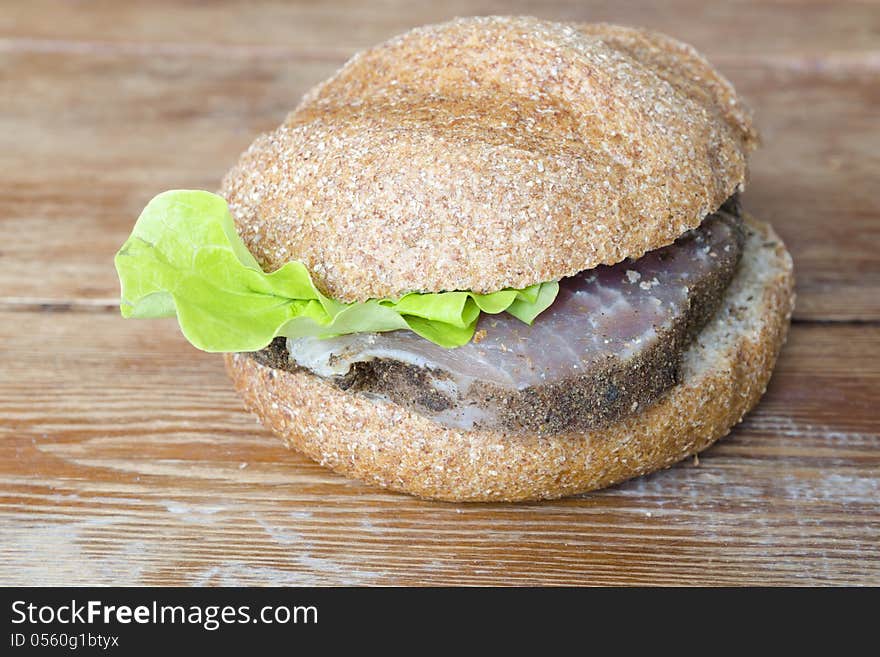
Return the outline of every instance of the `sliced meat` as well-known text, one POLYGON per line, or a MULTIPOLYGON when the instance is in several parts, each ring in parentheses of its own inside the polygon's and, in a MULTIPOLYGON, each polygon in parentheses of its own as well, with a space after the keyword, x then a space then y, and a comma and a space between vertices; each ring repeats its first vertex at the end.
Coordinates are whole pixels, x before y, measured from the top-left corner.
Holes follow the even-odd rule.
POLYGON ((560 282, 559 297, 530 327, 509 315, 482 315, 473 342, 455 349, 444 349, 407 331, 350 335, 329 339, 280 340, 253 356, 266 364, 287 369, 305 367, 342 388, 400 403, 445 425, 465 429, 498 428, 513 432, 553 433, 608 424, 653 402, 676 381, 682 352, 718 306, 740 259, 743 236, 734 198, 727 205, 670 246, 646 254, 642 258, 584 272, 560 282))

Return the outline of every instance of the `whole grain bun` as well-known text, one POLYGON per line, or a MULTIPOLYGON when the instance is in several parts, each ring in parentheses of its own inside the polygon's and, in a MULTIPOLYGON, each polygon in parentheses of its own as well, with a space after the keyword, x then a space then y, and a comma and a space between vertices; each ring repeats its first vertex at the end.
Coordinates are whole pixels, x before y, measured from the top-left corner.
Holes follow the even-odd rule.
POLYGON ((467 18, 416 29, 353 57, 338 73, 312 90, 276 131, 258 138, 224 179, 222 189, 245 243, 268 271, 294 259, 303 261, 324 293, 347 302, 398 296, 413 291, 471 290, 483 293, 557 279, 600 264, 612 264, 665 245, 702 220, 746 182, 746 156, 757 140, 748 112, 731 87, 693 48, 657 33, 615 26, 561 24, 520 17, 467 18))
POLYGON ((763 394, 779 351, 785 339, 794 302, 792 262, 787 251, 770 226, 746 216, 747 236, 741 266, 725 297, 723 305, 684 355, 682 380, 653 405, 603 430, 547 436, 520 436, 491 431, 460 431, 446 428, 400 406, 341 390, 306 372, 291 373, 266 367, 244 354, 226 355, 227 369, 248 407, 289 445, 334 470, 388 488, 428 498, 456 501, 528 500, 554 498, 603 487, 668 466, 709 446, 733 427, 763 394))

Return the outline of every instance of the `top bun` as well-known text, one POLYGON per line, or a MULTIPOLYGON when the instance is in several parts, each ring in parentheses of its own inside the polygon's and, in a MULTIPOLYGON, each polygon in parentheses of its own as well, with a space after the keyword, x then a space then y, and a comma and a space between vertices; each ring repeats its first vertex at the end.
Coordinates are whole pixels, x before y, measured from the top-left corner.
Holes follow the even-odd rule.
POLYGON ((746 179, 746 155, 758 141, 748 112, 729 83, 690 46, 653 32, 602 24, 562 24, 521 17, 466 18, 413 30, 355 56, 332 77, 312 90, 276 131, 258 138, 224 179, 222 189, 244 242, 267 271, 301 259, 323 293, 346 302, 423 292, 466 290, 484 293, 557 279, 602 264, 612 264, 668 244, 720 206, 746 179))

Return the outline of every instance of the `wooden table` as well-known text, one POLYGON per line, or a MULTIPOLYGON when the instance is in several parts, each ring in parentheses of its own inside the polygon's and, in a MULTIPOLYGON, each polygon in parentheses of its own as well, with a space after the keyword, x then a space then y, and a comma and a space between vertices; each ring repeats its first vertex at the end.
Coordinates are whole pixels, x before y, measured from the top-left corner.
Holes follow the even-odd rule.
POLYGON ((358 0, 331 3, 66 3, 37 0, 0 7, 0 501, 0 584, 799 584, 822 583, 880 584, 880 94, 880 4, 809 1, 704 3, 700 0, 654 2, 383 2, 370 7, 358 0), (765 400, 732 435, 694 461, 601 492, 551 503, 520 505, 459 505, 426 502, 374 489, 336 476, 284 448, 245 413, 224 375, 220 358, 191 349, 171 321, 121 321, 112 256, 150 196, 171 187, 217 188, 219 178, 257 133, 275 127, 307 88, 332 73, 350 54, 407 28, 474 12, 529 13, 565 20, 608 20, 654 27, 695 44, 730 78, 755 109, 765 146, 756 154, 745 205, 775 225, 795 255, 799 299, 790 337, 765 400))

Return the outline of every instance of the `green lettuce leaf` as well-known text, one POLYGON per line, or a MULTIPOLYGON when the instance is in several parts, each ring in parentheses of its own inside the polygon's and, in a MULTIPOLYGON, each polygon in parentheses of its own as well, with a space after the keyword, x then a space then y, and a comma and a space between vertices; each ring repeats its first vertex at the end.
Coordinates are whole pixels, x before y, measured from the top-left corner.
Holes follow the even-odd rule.
POLYGON ((264 348, 274 337, 328 337, 349 333, 407 329, 446 348, 461 346, 471 339, 481 312, 495 314, 506 311, 529 324, 554 301, 559 288, 556 282, 543 283, 520 290, 508 289, 485 295, 457 291, 431 294, 412 293, 399 298, 345 304, 326 297, 316 288, 305 265, 293 260, 272 273, 265 274, 239 237, 224 198, 204 191, 179 190, 161 193, 148 204, 137 221, 130 237, 116 254, 115 263, 121 285, 121 314, 127 318, 151 318, 176 316, 185 337, 197 348, 212 352, 253 351, 264 348))

